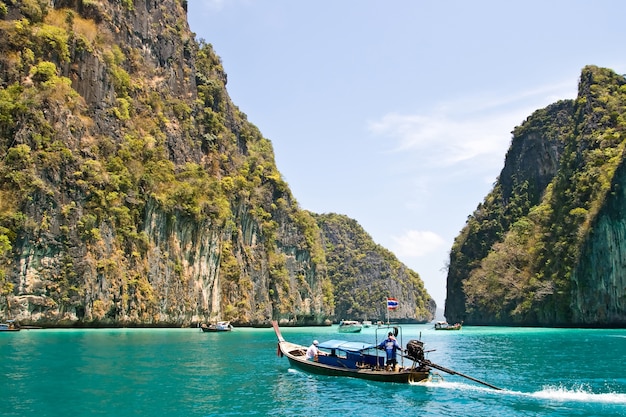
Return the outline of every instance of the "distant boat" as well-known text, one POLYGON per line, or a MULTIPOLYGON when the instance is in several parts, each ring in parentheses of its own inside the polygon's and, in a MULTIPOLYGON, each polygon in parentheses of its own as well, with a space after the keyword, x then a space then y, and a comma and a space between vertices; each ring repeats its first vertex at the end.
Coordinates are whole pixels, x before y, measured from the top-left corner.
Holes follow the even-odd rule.
POLYGON ((434 329, 437 330, 461 330, 462 326, 462 323, 457 323, 453 325, 451 325, 445 321, 439 321, 435 323, 434 329))
POLYGON ((203 332, 223 332, 232 331, 233 327, 230 323, 229 321, 220 321, 214 324, 207 325, 203 323, 200 327, 203 332))
POLYGON ((357 333, 361 331, 362 330, 362 326, 358 321, 348 320, 342 320, 339 325, 338 331, 342 333, 357 333))
POLYGON ((14 320, 8 320, 4 323, 0 323, 0 332, 9 331, 20 331, 20 327, 18 323, 14 320))
POLYGON ((372 326, 372 322, 369 320, 364 320, 362 323, 362 324, 364 328, 368 328, 372 326))

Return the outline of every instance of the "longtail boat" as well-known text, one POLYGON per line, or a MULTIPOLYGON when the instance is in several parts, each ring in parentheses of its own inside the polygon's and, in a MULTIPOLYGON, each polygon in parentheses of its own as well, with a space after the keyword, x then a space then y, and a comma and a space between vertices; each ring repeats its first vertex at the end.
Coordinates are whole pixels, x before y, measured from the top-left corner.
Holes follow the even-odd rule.
MULTIPOLYGON (((278 348, 277 353, 279 357, 287 356, 291 366, 313 374, 350 377, 382 382, 411 383, 427 382, 433 379, 432 368, 445 372, 451 375, 457 375, 496 390, 501 390, 501 388, 467 375, 434 363, 426 358, 422 340, 411 340, 407 343, 405 353, 400 355, 402 361, 400 366, 389 368, 384 365, 384 357, 376 353, 377 344, 337 340, 331 340, 316 344, 321 354, 311 360, 306 359, 307 347, 286 341, 283 337, 277 322, 272 320, 272 325, 278 339, 278 348), (411 362, 410 366, 405 366, 405 359, 411 362)), ((393 330, 394 335, 398 336, 399 327, 394 325, 393 330)))
POLYGON ((10 331, 14 332, 16 331, 20 331, 20 327, 15 320, 8 320, 4 323, 0 323, 0 331, 10 331))
POLYGON ((283 337, 277 322, 272 320, 272 324, 278 339, 278 355, 287 357, 291 366, 310 373, 323 375, 352 377, 382 382, 413 383, 430 380, 431 376, 430 367, 421 363, 415 356, 424 357, 423 345, 421 341, 411 340, 407 346, 407 356, 402 356, 402 363, 406 357, 412 363, 407 366, 396 366, 392 368, 385 366, 385 354, 380 354, 375 344, 340 340, 330 340, 317 344, 320 354, 313 360, 307 360, 306 355, 307 347, 286 341, 283 337))
POLYGON ((439 321, 435 323, 434 329, 437 330, 461 330, 462 328, 462 323, 456 323, 452 325, 444 321, 439 321))
POLYGON ((229 321, 220 321, 218 322, 213 324, 207 325, 203 323, 200 327, 203 332, 224 332, 231 331, 233 330, 233 326, 231 325, 229 321))
POLYGON ((339 325, 337 330, 341 333, 356 333, 361 332, 363 325, 357 321, 349 320, 342 320, 339 325))

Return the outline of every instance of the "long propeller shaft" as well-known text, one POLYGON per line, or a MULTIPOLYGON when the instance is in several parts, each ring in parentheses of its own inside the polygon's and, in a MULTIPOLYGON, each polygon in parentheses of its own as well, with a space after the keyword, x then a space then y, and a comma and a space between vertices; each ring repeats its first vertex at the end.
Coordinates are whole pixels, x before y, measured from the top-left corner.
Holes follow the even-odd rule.
POLYGON ((481 384, 496 390, 501 390, 503 389, 493 385, 475 378, 447 368, 424 359, 421 362, 426 365, 431 367, 442 371, 452 375, 457 375, 473 381, 481 384))

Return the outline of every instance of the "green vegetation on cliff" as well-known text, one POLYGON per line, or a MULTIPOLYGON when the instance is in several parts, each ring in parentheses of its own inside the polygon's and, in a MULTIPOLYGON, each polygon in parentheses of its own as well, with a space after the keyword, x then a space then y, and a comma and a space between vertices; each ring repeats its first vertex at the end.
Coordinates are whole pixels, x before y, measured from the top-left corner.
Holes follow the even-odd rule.
MULTIPOLYGON (((622 302, 626 292, 617 281, 608 284, 617 287, 617 291, 607 288, 604 282, 588 283, 586 290, 605 300, 605 308, 613 312, 612 316, 582 317, 577 313, 582 302, 577 284, 581 279, 580 264, 589 261, 582 257, 582 249, 586 246, 608 198, 624 185, 616 172, 624 163, 626 120, 626 79, 607 69, 590 66, 582 70, 577 100, 558 103, 535 113, 521 126, 515 129, 512 143, 502 172, 493 190, 470 218, 453 246, 448 277, 448 299, 446 303, 446 317, 475 324, 574 325, 622 325, 626 323, 626 308, 622 302)), ((614 251, 596 252, 589 248, 587 255, 611 263, 611 258, 619 255, 625 242, 617 242, 614 251)))
MULTIPOLYGON (((119 30, 140 7, 118 7, 115 2, 91 2, 76 10, 69 8, 48 9, 47 2, 30 1, 18 6, 6 1, 5 20, 0 21, 2 45, 0 99, 0 199, 2 206, 0 218, 3 294, 13 301, 11 316, 23 313, 18 306, 29 294, 27 313, 44 311, 42 315, 22 319, 58 321, 79 319, 89 322, 176 323, 219 316, 243 322, 264 321, 275 311, 294 316, 301 308, 289 278, 294 272, 288 269, 281 248, 280 223, 289 222, 300 237, 290 239, 314 257, 310 264, 322 273, 315 280, 324 282, 324 257, 314 220, 307 221, 275 166, 272 146, 230 101, 225 89, 226 75, 210 44, 191 42, 180 3, 162 5, 157 16, 134 15, 152 24, 141 44, 128 32, 119 30), (245 261, 233 254, 243 245, 242 215, 253 222, 269 271, 268 285, 277 291, 263 295, 256 294, 245 261), (213 265, 204 277, 193 270, 203 267, 175 241, 184 227, 193 227, 196 233, 216 236, 213 265), (166 223, 154 226, 167 229, 161 243, 147 222, 155 210, 166 223), (210 288, 191 288, 208 279, 219 284, 216 306, 204 295, 210 288), (27 277, 15 269, 25 250, 34 259, 27 277), (161 288, 156 274, 169 275, 174 279, 161 288), (172 294, 167 307, 162 306, 165 291, 172 294), (154 62, 141 48, 149 48, 157 58, 154 62), (158 250, 160 259, 151 262, 150 258, 158 250), (95 280, 100 288, 91 290, 95 280)), ((308 307, 307 314, 326 316, 331 306, 324 303, 320 289, 308 288, 307 298, 320 298, 308 307)))
POLYGON ((186 23, 186 0, 92 1, 56 0, 53 7, 45 0, 0 1, 0 315, 44 325, 186 325, 200 321, 227 319, 244 324, 265 324, 272 318, 300 324, 321 323, 332 316, 336 297, 326 271, 326 253, 319 228, 313 216, 300 208, 275 164, 272 144, 229 99, 223 65, 209 43, 195 40, 186 23))

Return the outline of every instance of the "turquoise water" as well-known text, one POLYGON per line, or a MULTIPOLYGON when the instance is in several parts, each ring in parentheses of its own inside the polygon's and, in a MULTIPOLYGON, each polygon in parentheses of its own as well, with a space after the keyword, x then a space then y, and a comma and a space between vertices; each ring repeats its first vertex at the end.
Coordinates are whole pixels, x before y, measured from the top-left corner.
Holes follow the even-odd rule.
MULTIPOLYGON (((435 332, 429 325, 402 327, 402 345, 421 335, 431 361, 503 388, 496 391, 461 377, 440 373, 445 380, 419 385, 385 384, 352 379, 308 375, 290 368, 287 359, 276 357, 276 337, 271 329, 236 329, 229 333, 203 333, 195 329, 34 330, 0 334, 0 416, 266 416, 377 416, 384 415, 465 416, 626 416, 626 330, 533 329, 464 327, 460 332, 435 332)), ((365 329, 359 334, 338 334, 335 326, 318 328, 283 328, 286 340, 308 345, 312 339, 342 338, 374 342, 375 329, 365 329)))

